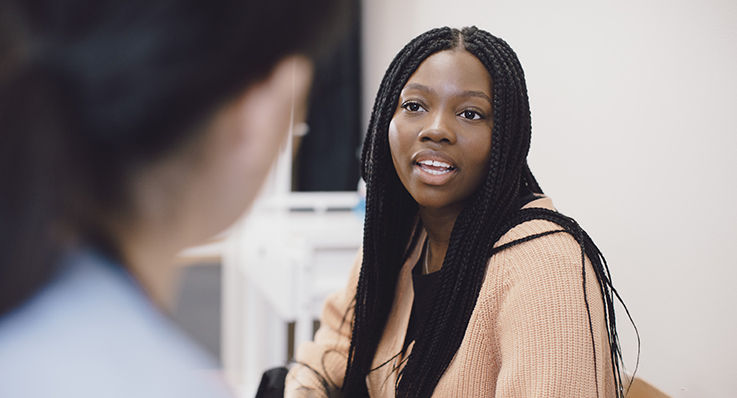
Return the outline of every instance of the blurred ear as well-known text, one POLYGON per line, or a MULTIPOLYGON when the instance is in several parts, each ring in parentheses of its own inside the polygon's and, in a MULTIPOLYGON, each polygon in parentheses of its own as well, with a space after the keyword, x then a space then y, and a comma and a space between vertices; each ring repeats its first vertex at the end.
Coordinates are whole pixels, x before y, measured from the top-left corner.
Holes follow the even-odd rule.
POLYGON ((232 132, 239 136, 233 137, 240 147, 239 156, 250 163, 249 169, 252 171, 250 181, 257 182, 258 187, 266 175, 269 167, 276 158, 293 124, 302 122, 306 112, 306 103, 312 78, 312 62, 306 58, 298 56, 290 56, 277 63, 273 70, 264 80, 253 85, 245 91, 234 111, 238 113, 239 127, 232 132))
POLYGON ((260 135, 260 131, 267 129, 272 130, 282 126, 280 137, 285 138, 284 134, 292 122, 297 123, 301 122, 305 115, 307 97, 312 78, 312 62, 307 58, 300 56, 290 56, 277 63, 271 73, 263 80, 254 84, 246 89, 241 98, 238 110, 241 114, 241 120, 244 125, 253 127, 241 130, 241 132, 250 135, 260 135))
POLYGON ((203 184, 196 196, 209 202, 208 223, 212 224, 208 229, 211 234, 217 233, 228 226, 251 205, 285 141, 291 123, 300 123, 305 113, 307 96, 312 77, 312 62, 303 56, 290 56, 281 60, 264 79, 251 85, 221 110, 215 117, 210 127, 209 142, 206 146, 210 161, 202 170, 205 175, 201 180, 203 184))

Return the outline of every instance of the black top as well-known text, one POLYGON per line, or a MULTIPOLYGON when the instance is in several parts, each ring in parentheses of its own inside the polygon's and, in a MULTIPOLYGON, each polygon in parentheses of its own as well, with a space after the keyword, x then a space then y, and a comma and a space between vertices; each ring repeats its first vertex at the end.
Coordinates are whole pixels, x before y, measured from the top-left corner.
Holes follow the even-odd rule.
MULTIPOLYGON (((415 265, 412 271, 412 276, 414 295, 414 299, 408 326, 406 333, 402 351, 404 352, 412 341, 414 341, 422 329, 432 310, 432 304, 439 278, 440 272, 438 271, 424 275, 423 270, 424 259, 426 251, 427 240, 426 239, 422 249, 423 254, 415 265)), ((539 194, 531 193, 520 198, 518 206, 520 208, 532 201, 543 197, 539 194)))
MULTIPOLYGON (((408 326, 403 347, 404 352, 408 346, 416 337, 422 329, 432 310, 433 299, 436 290, 435 287, 439 278, 440 272, 438 271, 429 274, 423 275, 424 254, 423 254, 414 267, 412 271, 412 276, 414 295, 414 299, 408 326)), ((424 253, 427 240, 423 246, 423 253, 424 253)))

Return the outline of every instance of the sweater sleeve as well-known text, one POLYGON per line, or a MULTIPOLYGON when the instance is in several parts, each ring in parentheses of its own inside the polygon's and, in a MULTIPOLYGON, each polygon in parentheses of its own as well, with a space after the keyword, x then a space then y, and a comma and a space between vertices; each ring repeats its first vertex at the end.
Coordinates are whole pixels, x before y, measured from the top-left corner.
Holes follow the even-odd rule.
POLYGON ((313 341, 304 343, 298 347, 296 355, 296 362, 289 371, 285 381, 285 397, 291 398, 304 397, 327 397, 332 396, 342 387, 352 332, 353 310, 353 305, 362 258, 362 250, 359 250, 351 271, 347 286, 343 289, 330 295, 325 302, 320 319, 320 327, 316 333, 313 341))
POLYGON ((504 294, 496 322, 501 361, 496 387, 496 397, 614 397, 612 372, 602 296, 591 262, 586 258, 582 268, 580 246, 568 233, 555 233, 510 248, 505 265, 504 294))

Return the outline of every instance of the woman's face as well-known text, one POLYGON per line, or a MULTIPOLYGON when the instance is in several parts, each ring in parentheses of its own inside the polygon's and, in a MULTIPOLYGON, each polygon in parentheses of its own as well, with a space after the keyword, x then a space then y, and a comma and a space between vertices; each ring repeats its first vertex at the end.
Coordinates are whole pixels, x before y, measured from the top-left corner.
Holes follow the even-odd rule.
POLYGON ((485 67, 475 56, 464 50, 447 50, 433 54, 422 62, 401 91, 395 113, 389 127, 389 142, 393 163, 401 182, 421 207, 440 209, 446 208, 459 209, 481 184, 487 174, 492 136, 492 125, 491 78, 485 67))

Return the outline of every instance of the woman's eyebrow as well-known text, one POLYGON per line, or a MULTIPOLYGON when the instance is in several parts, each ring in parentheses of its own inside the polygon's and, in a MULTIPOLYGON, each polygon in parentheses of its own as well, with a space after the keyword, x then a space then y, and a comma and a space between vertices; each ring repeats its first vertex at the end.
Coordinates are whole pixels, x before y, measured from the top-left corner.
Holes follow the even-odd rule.
POLYGON ((485 93, 481 91, 467 90, 468 91, 464 91, 459 95, 466 97, 477 97, 485 99, 491 104, 493 105, 493 103, 490 97, 485 93))
POLYGON ((419 83, 408 83, 404 88, 405 90, 410 89, 414 89, 430 93, 434 93, 434 90, 427 86, 423 85, 419 83))

